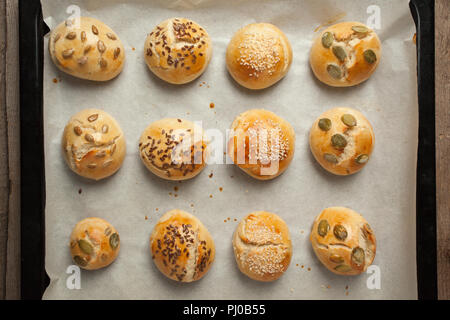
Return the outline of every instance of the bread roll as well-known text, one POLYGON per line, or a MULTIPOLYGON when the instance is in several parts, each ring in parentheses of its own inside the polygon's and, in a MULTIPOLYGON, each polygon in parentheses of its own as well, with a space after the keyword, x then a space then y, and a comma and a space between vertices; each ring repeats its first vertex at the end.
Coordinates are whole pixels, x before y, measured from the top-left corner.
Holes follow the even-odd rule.
POLYGON ((190 82, 199 77, 205 70, 208 65, 212 55, 212 46, 210 38, 206 30, 194 21, 184 18, 171 18, 162 22, 147 36, 144 47, 144 57, 149 68, 156 76, 165 81, 174 84, 182 84, 190 82))
POLYGON ((323 168, 332 173, 338 175, 347 175, 352 174, 362 169, 369 160, 374 146, 375 140, 374 133, 371 125, 367 119, 358 111, 354 109, 343 107, 339 107, 327 111, 317 118, 311 128, 309 138, 310 148, 315 158, 323 168))
POLYGON ((76 225, 72 232, 70 239, 70 249, 73 260, 80 267, 87 270, 93 270, 105 267, 112 263, 118 255, 120 250, 120 238, 116 229, 108 222, 100 218, 93 217, 82 220, 76 225))
POLYGON ((241 272, 254 280, 263 281, 272 281, 278 279, 287 269, 290 263, 292 254, 292 248, 290 236, 288 228, 286 224, 280 217, 275 214, 263 211, 258 211, 249 214, 242 220, 241 220, 234 233, 232 242, 237 264, 241 272))
POLYGON ((204 137, 202 128, 189 121, 180 119, 166 118, 155 122, 149 125, 144 131, 141 136, 139 146, 140 155, 143 162, 148 169, 156 175, 164 179, 171 180, 184 180, 192 178, 199 174, 205 168, 208 155, 207 145, 204 137))
POLYGON ((375 257, 376 251, 376 239, 373 231, 367 222, 361 215, 350 209, 342 207, 332 207, 324 210, 316 217, 311 231, 310 240, 315 253, 318 258, 326 268, 335 273, 341 275, 357 275, 365 271, 369 265, 371 265, 375 257))
POLYGON ((201 279, 209 270, 215 258, 215 248, 213 239, 205 226, 194 216, 181 210, 176 209, 168 212, 162 216, 154 228, 150 238, 150 248, 153 260, 158 269, 166 276, 171 279, 182 282, 191 282, 201 279))
POLYGON ((118 36, 112 29, 102 22, 96 19, 88 17, 81 17, 78 19, 68 20, 60 24, 51 32, 49 40, 49 50, 52 60, 59 69, 71 75, 79 78, 97 81, 106 81, 116 77, 123 69, 125 58, 125 51, 122 43, 118 36))
POLYGON ((267 180, 275 178, 285 171, 291 162, 294 155, 295 147, 295 133, 291 125, 286 121, 272 112, 261 109, 253 109, 240 114, 234 121, 231 126, 231 131, 230 138, 228 142, 228 154, 235 164, 239 166, 242 170, 254 178, 261 180, 267 180))
POLYGON ((271 86, 283 78, 287 73, 290 67, 292 60, 292 50, 289 41, 283 32, 274 25, 267 23, 254 23, 246 26, 237 31, 231 40, 227 48, 226 57, 227 68, 232 77, 241 85, 249 89, 263 89, 271 86))
POLYGON ((65 127, 62 139, 62 147, 64 156, 67 164, 73 171, 79 175, 90 179, 99 180, 110 176, 116 172, 122 166, 126 151, 126 144, 123 132, 114 118, 102 110, 96 109, 85 109, 73 116, 65 127))
POLYGON ((310 54, 310 64, 314 73, 319 80, 328 85, 336 87, 346 87, 356 85, 366 80, 370 77, 377 67, 381 57, 381 44, 379 38, 373 30, 361 23, 357 22, 343 22, 331 26, 323 31, 316 39, 313 44, 310 54))

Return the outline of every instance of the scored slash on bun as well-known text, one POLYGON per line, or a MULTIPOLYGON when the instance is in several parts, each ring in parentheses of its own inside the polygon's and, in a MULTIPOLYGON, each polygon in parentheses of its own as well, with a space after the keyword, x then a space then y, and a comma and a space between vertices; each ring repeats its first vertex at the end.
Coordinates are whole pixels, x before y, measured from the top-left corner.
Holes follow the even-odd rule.
POLYGON ((117 76, 123 69, 125 58, 125 53, 123 45, 117 34, 112 29, 102 22, 96 19, 88 17, 80 17, 79 19, 67 20, 56 27, 51 33, 49 39, 49 50, 51 58, 57 67, 64 72, 76 77, 96 81, 107 81, 117 76))
POLYGON ((161 79, 172 84, 183 84, 193 81, 203 73, 208 65, 212 55, 212 46, 210 38, 206 30, 194 21, 184 18, 171 18, 160 23, 147 37, 144 47, 144 54, 147 65, 152 72, 161 79))
POLYGON ((209 270, 215 258, 215 247, 213 239, 207 229, 198 218, 188 213, 177 209, 168 212, 162 216, 154 228, 150 238, 150 248, 153 260, 158 269, 167 277, 173 280, 184 282, 191 282, 201 279, 209 270))

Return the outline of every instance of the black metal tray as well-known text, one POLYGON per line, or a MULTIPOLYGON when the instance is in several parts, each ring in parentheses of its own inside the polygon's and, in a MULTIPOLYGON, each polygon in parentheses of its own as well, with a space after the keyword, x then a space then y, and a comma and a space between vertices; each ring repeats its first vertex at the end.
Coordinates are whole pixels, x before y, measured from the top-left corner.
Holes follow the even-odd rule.
MULTIPOLYGON (((43 116, 43 37, 48 30, 43 21, 40 0, 19 0, 20 26, 20 94, 21 160, 21 295, 23 299, 41 299, 44 291, 50 280, 45 271, 45 182, 43 116)), ((436 236, 435 116, 434 50, 434 0, 410 0, 410 7, 417 29, 417 59, 419 118, 419 137, 417 171, 416 235, 417 247, 417 278, 419 299, 437 299, 436 236)))

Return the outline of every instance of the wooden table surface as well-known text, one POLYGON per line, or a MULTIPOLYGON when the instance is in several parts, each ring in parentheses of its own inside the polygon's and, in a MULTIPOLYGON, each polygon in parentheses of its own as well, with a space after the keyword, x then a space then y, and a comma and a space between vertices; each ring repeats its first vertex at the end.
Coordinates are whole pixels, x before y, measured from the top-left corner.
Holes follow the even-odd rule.
MULTIPOLYGON (((0 0, 0 299, 20 299, 20 158, 19 113, 18 19, 18 0, 0 0)), ((438 295, 440 299, 450 299, 450 145, 450 21, 449 17, 450 5, 450 0, 435 0, 435 8, 436 80, 436 153, 437 195, 438 259, 437 263, 438 271, 438 295)))

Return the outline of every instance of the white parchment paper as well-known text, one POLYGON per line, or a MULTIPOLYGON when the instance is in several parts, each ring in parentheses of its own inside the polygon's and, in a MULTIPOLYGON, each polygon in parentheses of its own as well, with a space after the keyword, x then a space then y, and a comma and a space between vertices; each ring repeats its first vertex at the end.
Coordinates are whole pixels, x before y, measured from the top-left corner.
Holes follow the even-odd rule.
POLYGON ((65 0, 61 1, 42 0, 44 19, 53 27, 70 16, 78 5, 82 15, 101 19, 118 33, 126 48, 126 66, 119 77, 105 84, 76 79, 57 70, 45 50, 44 67, 46 190, 46 268, 52 282, 43 297, 47 299, 410 299, 417 298, 415 242, 415 185, 418 118, 415 47, 412 40, 415 29, 406 0, 389 1, 369 0, 227 1, 180 0, 176 1, 65 0), (251 108, 266 108, 289 120, 295 130, 297 139, 295 157, 289 169, 275 180, 263 182, 252 179, 233 165, 209 165, 197 178, 181 183, 163 181, 146 170, 138 155, 138 139, 143 129, 150 123, 164 117, 184 118, 193 121, 202 120, 204 129, 217 128, 225 132, 236 115, 251 108), (378 69, 368 81, 353 88, 330 88, 316 80, 309 67, 308 56, 316 27, 337 16, 345 16, 338 21, 367 21, 379 8, 380 28, 377 32, 382 40, 383 54, 378 69), (378 247, 374 263, 380 270, 381 289, 367 288, 368 274, 352 277, 337 276, 325 269, 315 257, 308 238, 313 218, 328 206, 347 206, 363 214, 376 232, 378 247), (164 277, 153 264, 149 250, 149 234, 163 213, 175 207, 197 215, 209 229, 216 243, 216 260, 209 272, 202 280, 189 284, 177 283, 164 277), (64 126, 71 116, 84 108, 102 108, 116 118, 125 133, 128 151, 123 166, 115 176, 99 182, 85 180, 72 173, 63 160, 60 141, 64 126), (189 17, 204 26, 212 38, 214 56, 204 75, 190 84, 175 86, 160 81, 148 69, 143 58, 144 39, 156 24, 172 16, 189 17), (335 176, 324 171, 314 160, 308 147, 308 132, 313 121, 324 111, 335 106, 348 106, 361 110, 371 122, 375 130, 376 144, 371 160, 361 173, 346 177, 335 176), (250 91, 237 85, 227 73, 225 62, 226 47, 234 32, 244 25, 255 22, 274 23, 286 33, 292 45, 294 57, 291 70, 281 82, 263 91, 250 91), (241 274, 236 265, 230 240, 239 220, 254 210, 265 210, 279 214, 289 226, 293 243, 293 257, 289 270, 278 280, 271 283, 256 282, 241 274), (112 265, 102 270, 81 272, 81 290, 68 290, 66 269, 72 264, 68 246, 70 231, 80 219, 93 216, 105 218, 118 229, 121 239, 121 254, 112 265))

